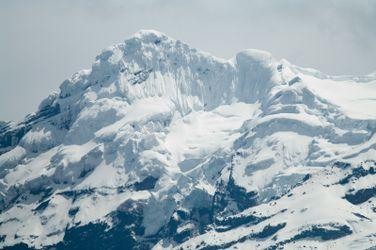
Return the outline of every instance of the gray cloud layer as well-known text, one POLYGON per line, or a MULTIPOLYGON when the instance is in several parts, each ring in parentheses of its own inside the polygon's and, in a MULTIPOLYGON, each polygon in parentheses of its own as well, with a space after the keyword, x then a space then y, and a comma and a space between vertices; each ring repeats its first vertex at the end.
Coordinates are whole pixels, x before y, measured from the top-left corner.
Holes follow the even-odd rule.
POLYGON ((284 0, 261 1, 253 0, 174 0, 131 0, 127 1, 113 0, 105 1, 99 0, 41 1, 0 0, 0 120, 20 119, 27 113, 34 111, 41 100, 50 92, 57 89, 59 84, 77 70, 90 67, 94 57, 100 50, 112 44, 123 40, 140 29, 156 29, 188 43, 197 48, 208 51, 220 57, 230 58, 238 51, 248 48, 256 48, 270 51, 276 58, 285 58, 297 65, 315 68, 330 74, 366 74, 376 70, 376 1, 366 0, 343 1, 318 0, 314 1, 284 0))

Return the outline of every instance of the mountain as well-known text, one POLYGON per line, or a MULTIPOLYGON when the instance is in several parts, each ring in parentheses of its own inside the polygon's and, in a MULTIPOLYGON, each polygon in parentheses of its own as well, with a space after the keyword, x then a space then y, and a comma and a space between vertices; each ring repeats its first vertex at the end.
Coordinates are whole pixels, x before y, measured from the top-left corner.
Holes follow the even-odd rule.
POLYGON ((247 50, 237 53, 231 60, 224 60, 198 50, 156 31, 140 31, 130 38, 105 50, 97 56, 91 69, 79 71, 60 85, 60 90, 51 94, 41 102, 37 112, 28 116, 20 123, 0 122, 0 247, 7 249, 224 249, 375 249, 376 243, 376 74, 361 76, 328 76, 316 70, 298 67, 285 60, 278 61, 269 53, 256 50, 247 50))

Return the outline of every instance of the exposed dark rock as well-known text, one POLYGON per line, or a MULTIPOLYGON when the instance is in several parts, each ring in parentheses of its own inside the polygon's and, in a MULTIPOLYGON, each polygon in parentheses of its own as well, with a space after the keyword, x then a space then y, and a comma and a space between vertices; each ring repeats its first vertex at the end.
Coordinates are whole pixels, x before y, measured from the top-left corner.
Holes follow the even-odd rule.
POLYGON ((79 207, 73 207, 75 208, 71 208, 68 212, 68 215, 72 217, 76 215, 78 213, 79 209, 79 207))
POLYGON ((146 70, 141 70, 134 72, 132 77, 129 80, 133 85, 140 84, 147 80, 150 74, 153 70, 154 69, 144 69, 146 70))
POLYGON ((344 178, 339 181, 339 184, 344 185, 348 183, 352 180, 355 180, 368 175, 375 175, 376 173, 376 171, 374 167, 371 167, 367 170, 361 166, 353 169, 352 170, 350 174, 349 174, 344 178))
POLYGON ((66 197, 67 198, 72 198, 72 200, 73 202, 79 198, 79 197, 92 194, 96 191, 95 190, 91 188, 89 189, 84 189, 76 190, 64 191, 56 194, 61 195, 62 195, 66 197))
POLYGON ((255 233, 250 234, 242 237, 235 241, 232 241, 224 244, 218 245, 217 245, 206 246, 200 249, 204 250, 209 250, 226 249, 238 243, 245 242, 246 240, 259 239, 263 239, 271 236, 278 232, 278 231, 286 226, 286 223, 282 223, 274 226, 270 225, 265 226, 261 232, 255 233))
POLYGON ((355 205, 357 205, 365 202, 371 198, 376 196, 376 187, 369 187, 371 188, 361 189, 359 190, 354 193, 347 193, 344 198, 351 203, 355 205))
POLYGON ((249 215, 245 216, 232 216, 225 218, 216 220, 215 223, 217 226, 215 229, 216 231, 221 232, 227 231, 245 224, 253 225, 257 224, 266 219, 268 218, 266 217, 259 217, 252 215, 249 215))
POLYGON ((140 182, 136 182, 134 185, 136 191, 147 190, 149 190, 154 189, 155 185, 158 180, 159 179, 152 176, 149 176, 140 182))
POLYGON ((352 166, 350 165, 352 164, 348 163, 339 161, 337 161, 332 165, 335 167, 342 169, 346 169, 352 166))
MULTIPOLYGON (((110 228, 106 223, 97 222, 99 223, 92 223, 82 226, 71 228, 66 231, 63 241, 54 246, 55 249, 94 249, 92 250, 110 249, 114 250, 121 249, 150 249, 151 247, 150 242, 146 240, 145 242, 136 240, 135 235, 143 235, 142 218, 142 206, 136 205, 133 206, 133 201, 129 201, 118 208, 118 210, 109 214, 108 216, 114 225, 110 228)), ((152 243, 156 243, 153 240, 152 243)))
POLYGON ((369 221, 373 221, 371 219, 359 213, 353 212, 354 215, 363 220, 364 219, 369 221))
POLYGON ((2 248, 5 250, 26 250, 35 249, 28 246, 29 245, 22 243, 17 244, 12 246, 2 248))
POLYGON ((24 121, 14 126, 11 126, 10 123, 0 125, 0 155, 10 150, 18 144, 21 139, 35 124, 45 120, 60 113, 60 106, 57 104, 53 106, 47 106, 43 109, 38 111, 36 114, 32 114, 27 116, 24 121))
POLYGON ((352 230, 346 225, 332 225, 331 229, 324 228, 319 226, 320 225, 315 225, 308 229, 303 231, 297 235, 292 238, 292 242, 293 241, 310 238, 318 238, 324 241, 331 240, 333 240, 352 234, 352 230))
POLYGON ((46 200, 48 201, 45 201, 39 204, 39 205, 33 210, 37 212, 41 212, 43 211, 47 208, 50 201, 51 200, 46 200))
POLYGON ((216 191, 214 195, 213 202, 213 216, 218 217, 229 216, 242 211, 257 204, 257 200, 258 196, 257 192, 247 192, 245 188, 236 185, 232 175, 232 169, 227 184, 222 181, 220 182, 216 191))
POLYGON ((282 223, 274 226, 269 225, 265 226, 261 232, 253 234, 252 237, 253 238, 266 238, 273 235, 281 229, 285 227, 286 225, 286 223, 282 223))
POLYGON ((326 227, 322 227, 322 225, 314 225, 307 229, 303 230, 298 234, 287 240, 282 241, 278 243, 267 248, 267 250, 284 249, 283 246, 289 243, 301 240, 306 240, 306 239, 326 241, 331 240, 335 240, 346 236, 352 234, 352 230, 347 225, 329 224, 330 225, 325 225, 330 227, 331 228, 326 227))

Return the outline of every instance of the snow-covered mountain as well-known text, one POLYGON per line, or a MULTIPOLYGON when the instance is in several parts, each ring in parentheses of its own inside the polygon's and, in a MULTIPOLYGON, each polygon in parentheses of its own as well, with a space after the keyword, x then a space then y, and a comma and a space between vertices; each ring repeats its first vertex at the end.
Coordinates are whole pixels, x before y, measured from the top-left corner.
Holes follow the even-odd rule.
POLYGON ((20 124, 0 122, 0 248, 109 249, 291 249, 307 248, 330 249, 370 249, 376 246, 376 75, 331 77, 315 70, 297 67, 284 60, 279 61, 267 52, 252 50, 241 51, 228 61, 191 48, 186 44, 155 31, 140 31, 124 42, 110 47, 97 56, 91 69, 79 71, 61 84, 59 92, 52 93, 41 103, 37 112, 28 116, 20 124))

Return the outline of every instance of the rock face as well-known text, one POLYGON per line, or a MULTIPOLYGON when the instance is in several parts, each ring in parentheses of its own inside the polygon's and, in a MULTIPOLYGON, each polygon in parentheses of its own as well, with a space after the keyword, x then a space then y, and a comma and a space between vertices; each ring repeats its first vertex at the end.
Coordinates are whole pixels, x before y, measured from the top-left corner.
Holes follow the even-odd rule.
POLYGON ((37 112, 29 116, 20 124, 0 122, 0 248, 111 249, 221 249, 227 248, 250 249, 268 249, 309 247, 345 249, 365 249, 376 245, 376 162, 376 75, 332 77, 311 69, 297 67, 284 60, 278 61, 267 52, 248 50, 239 53, 230 60, 219 59, 156 31, 140 31, 124 42, 110 47, 97 56, 91 69, 79 71, 62 83, 58 93, 53 93, 42 102, 37 112))

